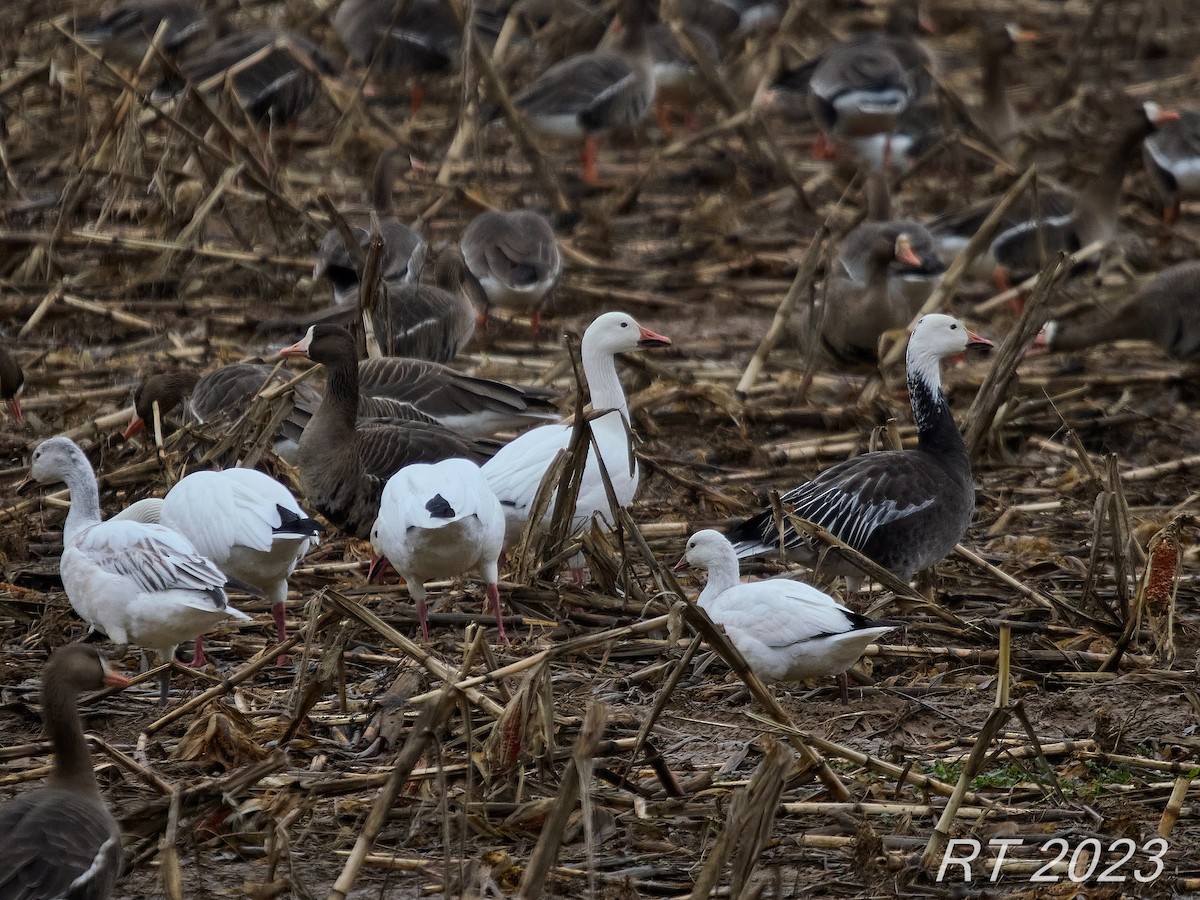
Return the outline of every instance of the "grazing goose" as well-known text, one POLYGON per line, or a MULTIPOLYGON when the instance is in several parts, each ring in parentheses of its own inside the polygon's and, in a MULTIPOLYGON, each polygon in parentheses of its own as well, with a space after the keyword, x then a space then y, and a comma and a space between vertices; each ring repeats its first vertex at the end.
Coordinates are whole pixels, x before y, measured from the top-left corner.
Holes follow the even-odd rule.
POLYGON ((651 105, 655 95, 654 71, 646 40, 647 3, 642 0, 624 0, 621 14, 625 24, 615 51, 596 51, 570 57, 550 67, 513 98, 514 104, 526 117, 534 131, 544 136, 583 140, 580 161, 585 182, 594 183, 598 180, 596 170, 597 134, 615 129, 630 128, 640 123, 651 105))
POLYGON ((101 15, 83 18, 77 22, 76 34, 80 41, 90 46, 99 47, 105 56, 131 66, 139 65, 149 49, 153 37, 165 21, 166 25, 160 45, 161 51, 169 58, 178 58, 190 45, 210 42, 214 36, 213 23, 197 4, 188 0, 133 0, 122 4, 101 15))
POLYGON ((19 400, 24 388, 24 374, 19 362, 5 349, 0 346, 0 398, 5 401, 10 412, 19 423, 24 421, 23 411, 19 400))
POLYGON ((1178 219, 1182 200, 1200 197, 1200 110, 1190 110, 1180 114, 1178 120, 1165 124, 1146 139, 1143 145, 1143 155, 1146 172, 1162 206, 1164 222, 1172 226, 1178 219))
POLYGON ((874 227, 867 233, 865 249, 852 244, 850 260, 843 259, 841 271, 836 268, 827 285, 819 307, 814 307, 814 319, 806 320, 804 327, 810 327, 814 321, 819 323, 820 350, 831 361, 846 367, 874 367, 878 362, 879 338, 886 332, 906 327, 923 303, 916 288, 909 295, 898 281, 893 289, 891 277, 892 265, 917 273, 934 267, 915 253, 909 233, 892 228, 874 227))
POLYGON ((500 641, 507 642, 498 589, 498 558, 503 548, 505 521, 501 506, 476 462, 453 458, 434 463, 406 466, 391 477, 383 489, 379 512, 369 537, 376 557, 372 562, 369 581, 377 575, 385 558, 405 581, 417 606, 423 640, 429 641, 424 581, 450 577, 473 571, 481 572, 486 582, 486 591, 497 621, 500 641))
MULTIPOLYGON (((41 484, 64 482, 70 491, 71 504, 64 529, 64 548, 60 564, 61 581, 73 608, 93 630, 101 631, 120 647, 131 643, 156 650, 164 664, 172 661, 177 644, 191 640, 229 618, 249 620, 245 614, 228 605, 224 588, 228 579, 183 536, 165 526, 129 521, 101 521, 97 481, 86 455, 72 440, 61 436, 45 440, 33 451, 31 476, 41 484)), ((169 669, 162 673, 160 701, 165 705, 169 689, 169 669)), ((193 666, 207 664, 199 645, 193 666)))
POLYGON ((1050 351, 1073 351, 1119 340, 1144 340, 1154 343, 1171 358, 1182 361, 1200 361, 1200 262, 1190 261, 1172 266, 1156 274, 1130 297, 1107 313, 1095 312, 1079 319, 1047 322, 1039 341, 1050 351))
POLYGON ((110 669, 95 646, 71 644, 55 649, 44 668, 41 696, 44 727, 54 753, 53 769, 45 787, 26 791, 0 805, 0 834, 4 834, 5 850, 0 856, 0 897, 30 900, 61 898, 100 900, 110 897, 122 867, 122 846, 118 824, 100 794, 78 712, 77 697, 80 692, 127 686, 130 680, 110 669))
MULTIPOLYGON (((666 24, 658 23, 647 29, 647 42, 652 60, 656 91, 655 97, 656 117, 663 134, 669 138, 675 131, 670 121, 670 112, 674 110, 682 111, 685 116, 685 127, 690 130, 694 127, 693 110, 707 95, 708 91, 699 67, 689 53, 684 49, 666 24)), ((683 28, 689 40, 706 62, 715 70, 719 65, 721 58, 720 49, 712 34, 704 28, 693 23, 684 23, 683 28)))
MULTIPOLYGON (((970 459, 941 388, 940 361, 968 349, 992 347, 991 342, 972 333, 951 316, 930 313, 919 320, 908 344, 906 359, 911 404, 918 431, 918 447, 911 449, 870 453, 847 460, 783 495, 780 500, 799 517, 812 521, 896 575, 902 582, 939 561, 953 549, 969 526, 975 506, 970 459)), ((780 538, 771 510, 765 510, 734 527, 729 536, 740 558, 780 551, 780 538)), ((822 549, 784 523, 782 544, 789 557, 812 567, 822 556, 822 549)), ((859 589, 862 573, 831 552, 832 573, 846 576, 851 590, 859 589)))
MULTIPOLYGON (((262 363, 233 363, 201 375, 187 370, 150 376, 141 382, 134 394, 134 414, 124 432, 125 439, 130 439, 154 420, 154 405, 158 405, 160 417, 165 417, 187 397, 186 414, 202 424, 223 416, 233 423, 243 416, 253 400, 268 383, 282 384, 290 380, 290 373, 262 363)), ((277 433, 274 449, 280 457, 290 461, 294 459, 304 419, 297 418, 298 409, 294 407, 281 424, 277 433)), ((320 402, 319 392, 307 382, 298 382, 292 389, 293 403, 312 409, 320 402)))
POLYGON ((843 702, 849 703, 845 672, 859 660, 869 643, 894 628, 840 606, 832 597, 809 585, 783 578, 740 584, 737 554, 727 538, 715 530, 699 530, 690 539, 676 569, 692 566, 707 569, 707 582, 696 602, 727 635, 757 677, 769 682, 790 682, 830 675, 837 676, 843 702))
POLYGON ((484 317, 485 322, 492 307, 532 313, 534 333, 540 328, 541 309, 546 296, 557 283, 562 271, 562 258, 553 229, 545 218, 532 210, 485 211, 472 220, 463 233, 460 243, 461 253, 467 269, 486 298, 484 317))
POLYGON ((422 77, 449 72, 457 65, 461 42, 461 29, 455 16, 442 0, 343 0, 333 20, 334 29, 350 57, 359 65, 370 69, 373 73, 416 78, 410 92, 412 113, 418 113, 423 105, 424 87, 422 77))
MULTIPOLYGON (((581 348, 582 366, 594 409, 611 411, 590 421, 595 447, 589 447, 571 527, 577 530, 596 514, 609 517, 611 510, 595 451, 597 446, 619 504, 626 507, 633 501, 639 482, 639 471, 631 453, 627 401, 615 367, 616 353, 669 345, 671 340, 639 325, 629 314, 611 311, 596 318, 584 332, 581 348)), ((570 445, 572 426, 555 424, 529 430, 499 450, 481 469, 504 509, 506 524, 505 547, 512 547, 520 538, 540 484, 557 453, 570 445)), ((577 581, 582 578, 582 565, 573 566, 577 581)), ((546 518, 554 506, 552 500, 546 518)))
POLYGON ((212 561, 227 576, 259 589, 271 602, 279 642, 286 639, 285 605, 288 591, 288 579, 301 557, 318 542, 321 526, 305 514, 287 487, 269 476, 253 469, 237 468, 218 471, 196 471, 184 477, 161 499, 146 499, 132 505, 113 518, 160 524, 184 536, 202 556, 212 561))
POLYGON ((1121 98, 1113 111, 1113 130, 1117 137, 1103 164, 1076 196, 1069 213, 1027 219, 999 232, 991 243, 991 253, 998 266, 996 277, 998 286, 1005 287, 1036 274, 1043 264, 1040 248, 1044 247, 1046 259, 1052 259, 1058 252, 1073 252, 1095 241, 1110 241, 1117 233, 1122 183, 1140 145, 1160 125, 1178 118, 1178 114, 1152 103, 1137 103, 1121 98))
POLYGON ((359 425, 357 421, 360 398, 359 372, 354 339, 344 328, 328 325, 310 326, 304 338, 281 351, 282 355, 306 357, 325 366, 327 376, 325 396, 300 437, 298 459, 302 484, 308 501, 335 526, 348 534, 366 539, 377 516, 381 495, 387 479, 404 466, 462 456, 478 461, 486 456, 488 450, 438 425, 416 422, 359 425))
MULTIPOLYGON (((321 74, 334 75, 335 67, 316 44, 296 33, 276 28, 253 28, 232 33, 210 45, 190 48, 180 61, 179 72, 184 82, 202 89, 209 89, 209 81, 218 86, 229 79, 242 106, 251 120, 260 124, 282 125, 294 120, 312 104, 319 90, 321 74)), ((151 101, 160 102, 181 92, 184 86, 178 79, 170 78, 153 91, 151 101)))

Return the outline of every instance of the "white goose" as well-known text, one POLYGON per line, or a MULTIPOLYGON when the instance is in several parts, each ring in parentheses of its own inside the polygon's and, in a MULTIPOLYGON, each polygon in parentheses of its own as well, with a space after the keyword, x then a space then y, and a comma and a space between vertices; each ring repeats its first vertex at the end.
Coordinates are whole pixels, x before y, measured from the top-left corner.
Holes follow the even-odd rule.
POLYGON ((426 614, 426 580, 456 576, 469 571, 481 571, 487 584, 486 591, 497 621, 500 641, 507 642, 498 592, 498 559, 503 546, 505 527, 504 511, 477 464, 467 459, 453 458, 434 463, 408 465, 392 476, 383 489, 378 516, 371 531, 371 542, 375 553, 368 579, 376 578, 385 558, 404 579, 417 606, 423 640, 430 640, 426 614))
POLYGON ((837 603, 832 597, 805 583, 782 579, 740 584, 738 561, 733 546, 725 536, 713 530, 701 530, 691 537, 677 569, 690 565, 707 569, 708 581, 696 602, 716 624, 720 625, 756 675, 766 681, 789 682, 829 675, 837 675, 843 702, 848 702, 845 672, 858 661, 868 644, 894 627, 876 622, 837 603))
POLYGON ((183 478, 161 499, 146 499, 132 505, 113 518, 160 524, 186 537, 201 555, 212 561, 225 575, 259 589, 270 600, 279 642, 286 639, 285 603, 288 591, 288 579, 302 556, 316 543, 322 527, 305 513, 289 490, 281 483, 262 472, 244 467, 218 471, 196 471, 183 478))
MULTIPOLYGON (((61 435, 42 442, 33 452, 31 474, 41 484, 64 482, 70 491, 71 505, 64 529, 64 549, 60 563, 61 578, 71 605, 93 630, 100 630, 118 645, 134 644, 156 650, 164 663, 170 661, 178 644, 193 639, 228 618, 247 620, 248 616, 228 605, 224 588, 227 578, 212 562, 200 555, 186 538, 165 526, 129 521, 101 521, 98 488, 92 467, 80 447, 61 435)), ((165 705, 169 687, 169 671, 163 671, 160 699, 165 705)), ((202 654, 192 665, 205 664, 202 654)))
MULTIPOLYGON (((581 350, 583 370, 590 392, 593 409, 611 411, 591 420, 591 429, 619 504, 629 506, 636 494, 639 478, 637 465, 632 460, 629 433, 629 414, 626 398, 616 371, 615 358, 616 353, 669 345, 670 339, 641 326, 629 314, 612 311, 596 318, 583 334, 581 350)), ((542 479, 558 452, 569 446, 572 430, 570 425, 552 424, 529 430, 505 446, 481 468, 504 510, 506 527, 505 547, 511 547, 520 538, 542 479)), ((608 515, 610 507, 594 446, 589 448, 571 528, 581 528, 594 514, 608 515)), ((583 578, 582 565, 572 565, 577 583, 583 578)))

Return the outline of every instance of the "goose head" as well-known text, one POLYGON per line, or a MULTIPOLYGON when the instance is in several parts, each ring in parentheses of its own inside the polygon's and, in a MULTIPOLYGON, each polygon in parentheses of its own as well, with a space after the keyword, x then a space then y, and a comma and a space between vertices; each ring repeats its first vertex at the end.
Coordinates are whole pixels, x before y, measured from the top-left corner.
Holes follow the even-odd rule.
POLYGON ((337 325, 317 324, 310 327, 303 338, 280 351, 281 356, 293 356, 306 357, 314 362, 325 364, 348 357, 352 360, 357 358, 354 338, 347 329, 337 325))
POLYGON ((65 436, 56 436, 41 442, 32 453, 30 473, 35 481, 44 484, 50 484, 63 481, 66 475, 81 464, 87 465, 83 452, 75 442, 65 436))
POLYGON ((690 567, 710 569, 727 560, 733 560, 736 568, 736 556, 728 539, 720 533, 710 528, 696 532, 689 540, 682 557, 674 568, 678 570, 690 567))
POLYGON ((986 350, 994 346, 991 341, 974 333, 952 316, 937 313, 924 315, 917 323, 910 339, 907 354, 908 368, 912 371, 937 373, 942 359, 958 355, 968 350, 986 350))
POLYGON ((134 395, 134 405, 135 413, 123 435, 126 440, 141 431, 147 422, 153 422, 153 407, 157 402, 161 416, 174 409, 195 386, 199 378, 198 374, 187 372, 177 372, 154 375, 143 380, 136 389, 134 395))
POLYGON ((587 328, 582 339, 582 348, 585 356, 594 353, 609 355, 646 348, 667 346, 671 345, 671 340, 642 326, 630 315, 620 312, 609 312, 597 317, 587 328))
POLYGON ((52 653, 47 664, 43 678, 53 681, 72 693, 99 690, 105 687, 125 687, 132 683, 129 679, 111 669, 104 658, 95 646, 75 643, 62 646, 52 653))

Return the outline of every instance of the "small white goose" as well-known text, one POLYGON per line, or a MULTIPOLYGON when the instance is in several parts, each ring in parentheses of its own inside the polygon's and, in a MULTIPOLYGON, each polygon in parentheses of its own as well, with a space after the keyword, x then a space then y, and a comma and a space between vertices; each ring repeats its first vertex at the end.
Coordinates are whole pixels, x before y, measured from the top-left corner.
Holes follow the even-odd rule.
POLYGON ((690 565, 707 569, 708 581, 696 602, 716 624, 720 625, 756 675, 766 681, 790 682, 827 675, 837 675, 843 702, 849 702, 844 673, 858 661, 868 644, 894 627, 878 623, 839 604, 828 595, 805 583, 782 579, 740 584, 738 561, 733 546, 725 536, 713 530, 703 530, 692 535, 677 569, 690 565))
MULTIPOLYGON (((64 529, 64 549, 60 563, 61 578, 71 605, 93 630, 100 630, 118 645, 134 644, 156 650, 163 662, 170 662, 179 643, 193 639, 228 618, 250 619, 228 604, 224 588, 227 578, 211 561, 201 556, 186 538, 165 526, 129 521, 101 521, 97 481, 90 464, 80 447, 68 438, 60 436, 43 441, 32 454, 31 475, 42 484, 64 482, 70 491, 71 505, 64 529)), ((162 673, 161 700, 165 705, 169 687, 169 671, 162 673)), ((192 665, 204 665, 203 656, 192 665)))
POLYGON ((466 459, 453 458, 434 463, 405 466, 389 479, 383 490, 378 516, 370 533, 374 554, 368 579, 376 578, 385 558, 405 580, 417 607, 423 639, 429 641, 424 581, 455 576, 471 571, 481 571, 487 584, 486 590, 498 625, 500 641, 507 642, 498 592, 498 559, 503 545, 505 529, 504 511, 477 464, 466 459))
POLYGON ((288 591, 288 579, 302 556, 316 543, 322 527, 305 513, 289 490, 281 483, 262 472, 244 467, 217 471, 196 471, 183 478, 161 499, 147 499, 135 503, 113 518, 165 525, 187 538, 201 555, 212 561, 225 575, 259 589, 270 600, 279 642, 286 639, 285 603, 288 591))
MULTIPOLYGON (((635 462, 631 466, 628 405, 615 367, 616 353, 670 345, 670 339, 641 326, 628 314, 610 311, 596 318, 583 334, 581 350, 582 364, 594 409, 611 411, 590 421, 593 435, 620 506, 629 506, 636 493, 640 476, 635 462)), ((511 547, 519 540, 542 478, 559 451, 569 446, 572 430, 570 425, 552 424, 528 430, 502 448, 481 468, 504 510, 506 527, 505 547, 511 547)), ((595 514, 608 515, 610 507, 594 446, 588 452, 571 528, 578 530, 595 514)), ((582 566, 572 566, 577 583, 583 578, 582 566)))

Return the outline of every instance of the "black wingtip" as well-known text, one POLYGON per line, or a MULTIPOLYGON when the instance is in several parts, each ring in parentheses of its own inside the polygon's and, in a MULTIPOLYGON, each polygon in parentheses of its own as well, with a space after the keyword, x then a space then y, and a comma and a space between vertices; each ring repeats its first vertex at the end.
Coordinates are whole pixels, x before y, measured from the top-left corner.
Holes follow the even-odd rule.
POLYGON ((440 493, 436 495, 425 504, 425 508, 433 518, 440 518, 449 519, 455 517, 455 511, 448 501, 440 494, 440 493))
POLYGON ((324 527, 314 519, 301 516, 277 503, 276 508, 280 518, 280 525, 272 529, 273 533, 302 536, 318 536, 324 532, 324 527))

